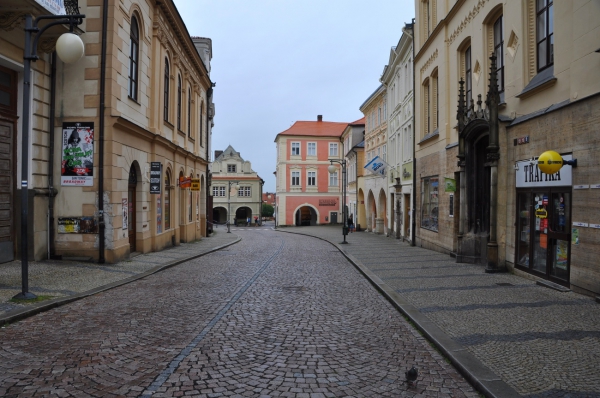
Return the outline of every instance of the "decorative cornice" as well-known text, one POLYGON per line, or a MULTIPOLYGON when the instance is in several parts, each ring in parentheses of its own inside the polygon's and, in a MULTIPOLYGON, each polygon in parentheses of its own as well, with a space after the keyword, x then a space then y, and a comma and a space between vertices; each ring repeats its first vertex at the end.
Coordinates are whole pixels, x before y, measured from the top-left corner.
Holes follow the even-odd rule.
POLYGON ((437 57, 438 55, 438 49, 436 49, 430 57, 422 67, 420 71, 422 75, 427 69, 428 69, 437 57))
POLYGON ((462 21, 446 41, 447 45, 451 45, 458 36, 465 28, 479 13, 484 6, 489 0, 479 0, 478 2, 469 13, 462 21))
POLYGON ((13 12, 4 13, 0 14, 0 30, 10 31, 14 29, 21 24, 26 14, 22 13, 13 12))

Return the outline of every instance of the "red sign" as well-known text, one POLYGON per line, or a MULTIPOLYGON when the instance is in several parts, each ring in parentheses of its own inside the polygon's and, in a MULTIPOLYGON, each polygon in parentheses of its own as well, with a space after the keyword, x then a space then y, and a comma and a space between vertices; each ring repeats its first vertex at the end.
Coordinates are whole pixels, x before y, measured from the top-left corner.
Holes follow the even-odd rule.
POLYGON ((187 188, 191 187, 192 181, 191 177, 181 177, 180 176, 179 181, 180 188, 187 188))

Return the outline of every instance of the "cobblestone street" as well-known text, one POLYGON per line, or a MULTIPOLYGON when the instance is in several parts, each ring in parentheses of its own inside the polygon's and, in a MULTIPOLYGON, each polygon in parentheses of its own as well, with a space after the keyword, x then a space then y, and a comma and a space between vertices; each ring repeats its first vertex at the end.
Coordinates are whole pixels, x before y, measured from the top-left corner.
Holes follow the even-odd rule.
POLYGON ((309 237, 278 233, 264 228, 238 232, 243 239, 237 244, 133 282, 5 326, 0 332, 0 396, 106 396, 297 397, 378 397, 420 396, 477 397, 477 392, 428 343, 372 285, 329 243, 309 237), (413 387, 404 384, 404 372, 414 365, 420 370, 417 384, 413 387))

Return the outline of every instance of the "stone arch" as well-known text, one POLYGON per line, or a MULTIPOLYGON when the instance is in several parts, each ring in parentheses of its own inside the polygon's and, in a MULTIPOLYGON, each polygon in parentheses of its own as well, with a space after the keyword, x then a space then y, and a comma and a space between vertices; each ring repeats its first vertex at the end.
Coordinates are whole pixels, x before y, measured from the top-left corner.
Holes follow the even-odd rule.
POLYGON ((374 194, 370 189, 367 196, 366 207, 366 225, 367 231, 373 232, 375 229, 376 218, 377 212, 377 207, 374 194))
MULTIPOLYGON (((300 226, 317 225, 319 218, 320 220, 318 209, 312 205, 308 203, 303 204, 296 207, 293 213, 294 221, 294 226, 300 226), (310 214, 310 218, 311 219, 307 218, 307 214, 310 214), (307 207, 307 211, 302 211, 307 207), (306 218, 303 219, 303 215, 306 218)), ((338 218, 338 223, 340 219, 342 218, 338 218)))

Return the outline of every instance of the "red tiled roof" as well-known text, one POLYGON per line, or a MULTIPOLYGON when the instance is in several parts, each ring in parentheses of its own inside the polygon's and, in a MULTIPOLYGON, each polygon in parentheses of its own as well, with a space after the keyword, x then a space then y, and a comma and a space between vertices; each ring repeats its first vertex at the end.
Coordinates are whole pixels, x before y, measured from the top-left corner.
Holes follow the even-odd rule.
POLYGON ((366 117, 362 117, 362 118, 355 121, 349 124, 352 125, 364 125, 366 121, 366 117))
POLYGON ((290 136, 333 136, 337 137, 341 136, 343 132, 348 125, 348 123, 340 122, 310 121, 297 121, 288 129, 278 134, 277 136, 281 135, 290 136))

